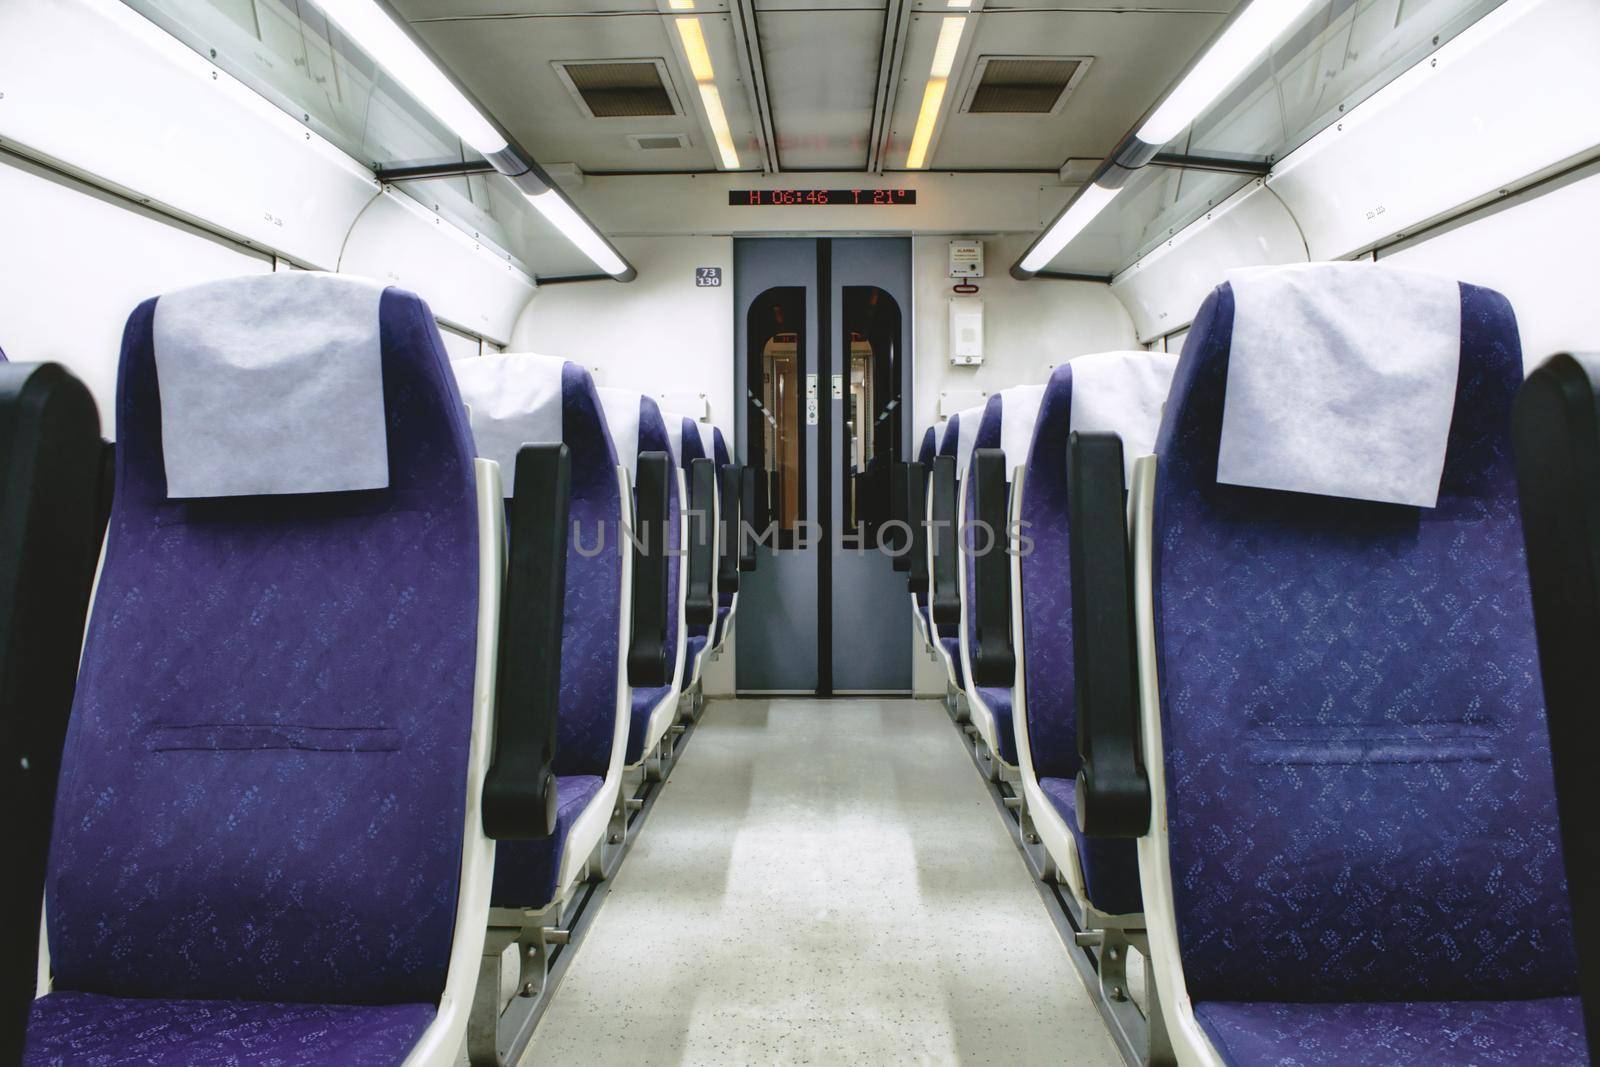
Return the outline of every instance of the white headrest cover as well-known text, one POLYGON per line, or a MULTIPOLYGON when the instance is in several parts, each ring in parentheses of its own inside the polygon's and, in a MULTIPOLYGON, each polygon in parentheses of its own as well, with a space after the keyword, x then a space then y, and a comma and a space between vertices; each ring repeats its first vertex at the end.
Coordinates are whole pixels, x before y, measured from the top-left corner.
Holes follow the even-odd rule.
POLYGON ((986 404, 962 410, 956 413, 958 432, 956 459, 956 474, 958 478, 964 477, 981 425, 983 414, 986 404))
POLYGON ((696 425, 700 435, 704 457, 715 462, 715 428, 710 422, 697 422, 696 425))
POLYGON ((161 402, 162 444, 169 497, 193 498, 334 492, 383 488, 389 485, 379 314, 383 286, 364 279, 317 272, 292 272, 227 279, 160 296, 155 308, 152 341, 161 402))
POLYGON ((478 456, 499 463, 505 496, 513 495, 516 457, 522 445, 558 443, 563 441, 562 371, 567 361, 558 357, 527 354, 491 354, 452 363, 463 400, 470 410, 470 423, 478 456))
POLYGON ((1125 484, 1131 485, 1133 461, 1153 452, 1178 355, 1170 353, 1139 351, 1114 351, 1080 356, 1069 360, 1072 387, 1069 431, 1117 433, 1122 440, 1125 484))
POLYGON ((1026 385, 1001 390, 1001 448, 1005 455, 1005 468, 1008 481, 1015 468, 1026 464, 1045 389, 1044 385, 1026 385))
POLYGON ((1436 505, 1453 412, 1460 355, 1460 294, 1458 282, 1365 263, 1318 263, 1230 272, 1235 308, 1216 479, 1222 483, 1427 507, 1436 505))
POLYGON ((638 479, 638 449, 642 394, 614 388, 598 388, 598 393, 612 441, 620 462, 628 469, 631 482, 636 484, 638 479))
POLYGON ((947 419, 940 419, 935 422, 932 427, 934 434, 934 455, 938 455, 948 423, 947 419))

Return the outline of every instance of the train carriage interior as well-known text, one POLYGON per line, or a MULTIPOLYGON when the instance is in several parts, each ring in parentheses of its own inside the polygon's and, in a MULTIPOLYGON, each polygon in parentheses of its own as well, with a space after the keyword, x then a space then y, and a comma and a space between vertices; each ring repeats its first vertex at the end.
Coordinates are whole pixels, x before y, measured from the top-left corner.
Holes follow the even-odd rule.
POLYGON ((0 745, 11 815, 11 917, 0 940, 0 1066, 203 1067, 855 1064, 1290 1067, 1600 1064, 1600 433, 1600 3, 1595 0, 0 0, 0 745))

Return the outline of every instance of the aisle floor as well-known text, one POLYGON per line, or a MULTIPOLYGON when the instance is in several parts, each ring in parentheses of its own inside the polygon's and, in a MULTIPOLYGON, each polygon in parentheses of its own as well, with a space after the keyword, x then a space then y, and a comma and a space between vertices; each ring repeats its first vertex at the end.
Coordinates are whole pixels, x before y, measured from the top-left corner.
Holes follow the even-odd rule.
POLYGON ((855 1063, 1066 1064, 1117 1067, 1121 1064, 996 809, 942 707, 936 701, 783 699, 711 702, 546 1014, 523 1064, 648 1064, 855 1063))

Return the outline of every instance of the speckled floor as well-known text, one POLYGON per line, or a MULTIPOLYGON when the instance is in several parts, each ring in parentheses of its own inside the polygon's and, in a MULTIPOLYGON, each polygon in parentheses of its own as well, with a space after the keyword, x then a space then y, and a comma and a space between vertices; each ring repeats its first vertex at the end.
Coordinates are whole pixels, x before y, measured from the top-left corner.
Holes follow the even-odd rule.
POLYGON ((935 701, 785 700, 712 702, 549 1008, 522 1065, 611 1064, 908 1063, 1121 1065, 1003 825, 945 713, 935 701))

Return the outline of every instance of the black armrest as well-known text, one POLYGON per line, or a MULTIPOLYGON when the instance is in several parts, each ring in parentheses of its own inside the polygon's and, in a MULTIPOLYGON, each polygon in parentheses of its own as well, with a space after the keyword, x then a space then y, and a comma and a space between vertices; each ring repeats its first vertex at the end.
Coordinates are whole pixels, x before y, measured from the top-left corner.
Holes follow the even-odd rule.
POLYGON ((73 698, 88 605, 105 524, 100 508, 102 492, 102 449, 96 405, 84 385, 58 364, 0 364, 0 611, 0 760, 11 829, 7 859, 16 913, 6 927, 0 956, 5 1023, 0 1029, 0 1062, 21 1063, 25 1028, 34 991, 40 935, 39 926, 54 805, 63 746, 73 698))
POLYGON ((1595 716, 1595 647, 1600 638, 1600 413, 1596 412, 1600 359, 1559 354, 1537 368, 1521 387, 1513 408, 1512 432, 1561 835, 1579 959, 1579 985, 1592 1048, 1600 1041, 1600 822, 1595 818, 1600 809, 1600 716, 1595 716))
MULTIPOLYGON (((889 468, 890 488, 890 520, 899 523, 909 523, 907 486, 907 463, 895 462, 889 468)), ((890 554, 894 571, 904 573, 911 571, 910 545, 906 532, 897 526, 890 526, 881 536, 881 547, 890 554)))
POLYGON ((698 627, 709 627, 714 621, 717 604, 713 581, 715 562, 715 541, 714 537, 716 477, 715 465, 711 459, 691 460, 688 482, 690 495, 688 560, 688 588, 686 600, 686 623, 698 627))
POLYGON ((1079 827, 1088 835, 1106 837, 1137 837, 1147 832, 1150 816, 1150 794, 1140 744, 1136 649, 1121 440, 1111 433, 1072 433, 1069 438, 1067 467, 1070 570, 1078 747, 1082 765, 1075 784, 1079 827))
POLYGON ((628 664, 629 685, 636 688, 653 688, 669 684, 671 675, 666 639, 669 604, 667 556, 672 468, 670 457, 665 452, 644 452, 638 456, 638 482, 635 488, 635 535, 633 541, 632 619, 628 664))
POLYGON ((725 465, 717 472, 721 505, 719 555, 717 584, 719 593, 736 594, 740 586, 740 530, 742 491, 742 468, 731 463, 725 465))
POLYGON ((968 470, 973 482, 973 539, 972 559, 976 630, 972 666, 974 685, 1008 687, 1015 682, 1015 659, 1011 636, 1011 573, 1009 548, 1009 519, 1005 453, 999 449, 975 450, 968 470))
POLYGON ((956 482, 954 456, 941 456, 935 460, 932 476, 932 517, 930 521, 932 598, 931 611, 933 623, 941 628, 959 625, 961 608, 958 581, 957 539, 955 526, 956 482))
POLYGON ((914 594, 926 594, 929 587, 929 573, 927 553, 927 511, 928 469, 921 463, 907 464, 906 479, 907 521, 911 528, 909 559, 908 590, 914 594))
POLYGON ((557 788, 553 769, 560 690, 571 480, 570 454, 564 444, 524 445, 516 456, 515 495, 508 501, 509 563, 502 603, 497 665, 495 742, 493 758, 485 780, 482 805, 482 826, 489 837, 504 840, 542 840, 554 833, 557 811, 557 788))
POLYGON ((745 524, 756 524, 765 512, 758 497, 759 485, 756 470, 748 465, 741 468, 741 515, 738 568, 742 573, 756 570, 758 561, 755 537, 746 532, 745 524))

